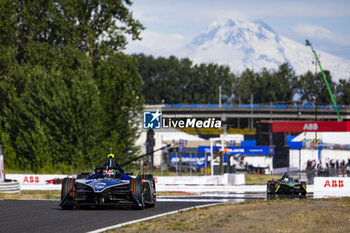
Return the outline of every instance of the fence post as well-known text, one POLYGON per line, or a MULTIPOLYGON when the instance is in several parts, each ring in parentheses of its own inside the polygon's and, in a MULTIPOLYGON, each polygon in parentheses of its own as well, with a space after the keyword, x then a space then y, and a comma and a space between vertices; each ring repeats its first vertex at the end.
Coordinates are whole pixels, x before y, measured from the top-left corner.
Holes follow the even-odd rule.
POLYGON ((182 174, 182 153, 180 153, 179 156, 179 176, 183 175, 182 174))
POLYGON ((192 151, 190 154, 190 176, 192 176, 192 151))
POLYGON ((223 175, 224 173, 224 169, 223 156, 224 158, 223 152, 220 152, 220 175, 223 175))
POLYGON ((206 152, 205 154, 205 166, 204 164, 205 168, 205 173, 203 174, 207 175, 207 167, 208 157, 206 152))
POLYGON ((179 166, 178 162, 179 156, 178 158, 178 153, 176 152, 175 156, 177 160, 176 163, 176 175, 178 175, 178 166, 179 166))

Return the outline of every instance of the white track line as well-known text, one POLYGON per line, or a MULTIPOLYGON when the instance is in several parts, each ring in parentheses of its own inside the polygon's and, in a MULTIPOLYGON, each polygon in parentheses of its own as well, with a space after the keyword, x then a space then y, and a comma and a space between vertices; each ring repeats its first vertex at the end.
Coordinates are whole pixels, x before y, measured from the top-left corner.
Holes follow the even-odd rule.
MULTIPOLYGON (((235 201, 235 199, 162 199, 158 199, 157 202, 212 202, 216 204, 221 203, 225 203, 235 201)), ((236 199, 237 200, 243 200, 243 198, 241 199, 236 199)), ((238 202, 240 201, 236 201, 238 202)))
POLYGON ((113 229, 122 227, 126 225, 134 224, 140 222, 146 221, 157 218, 173 214, 178 213, 184 211, 190 210, 196 208, 202 208, 217 205, 221 203, 211 203, 213 204, 209 204, 203 205, 190 207, 177 210, 164 213, 148 217, 140 219, 134 220, 127 222, 103 228, 98 229, 87 233, 98 233, 113 229))

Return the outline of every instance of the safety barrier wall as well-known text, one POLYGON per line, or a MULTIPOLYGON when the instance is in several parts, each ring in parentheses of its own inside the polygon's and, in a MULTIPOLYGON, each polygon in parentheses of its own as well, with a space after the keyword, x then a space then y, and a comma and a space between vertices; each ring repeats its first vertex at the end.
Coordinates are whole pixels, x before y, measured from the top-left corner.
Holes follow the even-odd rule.
MULTIPOLYGON (((179 185, 192 186, 222 186, 245 185, 245 174, 223 174, 225 175, 205 176, 159 176, 155 177, 157 187, 164 186, 175 186, 179 185)), ((43 175, 21 174, 7 174, 6 177, 17 181, 18 187, 20 184, 21 190, 61 190, 61 184, 49 184, 45 181, 58 178, 64 178, 68 175, 43 175)))
MULTIPOLYGON (((205 176, 157 176, 156 181, 157 185, 241 185, 245 184, 245 178, 244 174, 223 174, 225 175, 205 176)), ((29 185, 35 186, 40 185, 47 185, 46 179, 47 180, 58 178, 64 178, 68 175, 34 175, 12 174, 8 174, 7 178, 18 180, 21 185, 29 187, 29 185)))
POLYGON ((47 184, 46 180, 49 180, 57 178, 64 178, 68 176, 68 175, 49 174, 45 175, 26 174, 7 174, 6 177, 7 179, 11 179, 16 180, 22 185, 45 185, 47 184))
POLYGON ((314 180, 314 196, 317 197, 321 196, 325 197, 340 196, 350 196, 350 177, 315 177, 314 180))
POLYGON ((225 175, 205 176, 160 176, 156 177, 156 181, 157 185, 244 185, 245 183, 245 175, 243 174, 223 174, 225 175))

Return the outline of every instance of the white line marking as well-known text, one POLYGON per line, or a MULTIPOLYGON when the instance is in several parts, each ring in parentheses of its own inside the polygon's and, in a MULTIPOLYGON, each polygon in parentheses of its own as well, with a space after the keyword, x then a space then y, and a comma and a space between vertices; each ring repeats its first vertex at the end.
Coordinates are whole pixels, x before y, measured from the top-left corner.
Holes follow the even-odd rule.
POLYGON ((157 218, 173 214, 178 213, 182 211, 185 211, 190 210, 196 208, 201 208, 218 205, 222 203, 211 203, 213 204, 209 204, 203 205, 190 207, 164 213, 148 217, 140 219, 134 220, 127 222, 103 228, 98 229, 87 233, 98 233, 102 232, 116 228, 119 228, 127 225, 134 224, 140 222, 146 221, 157 218))
POLYGON ((244 198, 240 199, 158 199, 157 202, 212 202, 219 203, 224 202, 222 203, 233 202, 240 202, 244 201, 244 198))

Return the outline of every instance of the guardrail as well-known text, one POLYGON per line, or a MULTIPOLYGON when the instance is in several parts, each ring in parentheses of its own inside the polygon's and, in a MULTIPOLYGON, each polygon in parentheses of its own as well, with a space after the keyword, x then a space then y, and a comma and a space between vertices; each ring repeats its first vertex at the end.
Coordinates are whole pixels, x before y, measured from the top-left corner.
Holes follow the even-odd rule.
POLYGON ((14 194, 20 193, 20 185, 18 181, 14 180, 10 180, 6 179, 5 182, 1 182, 0 185, 0 193, 16 193, 14 194))

